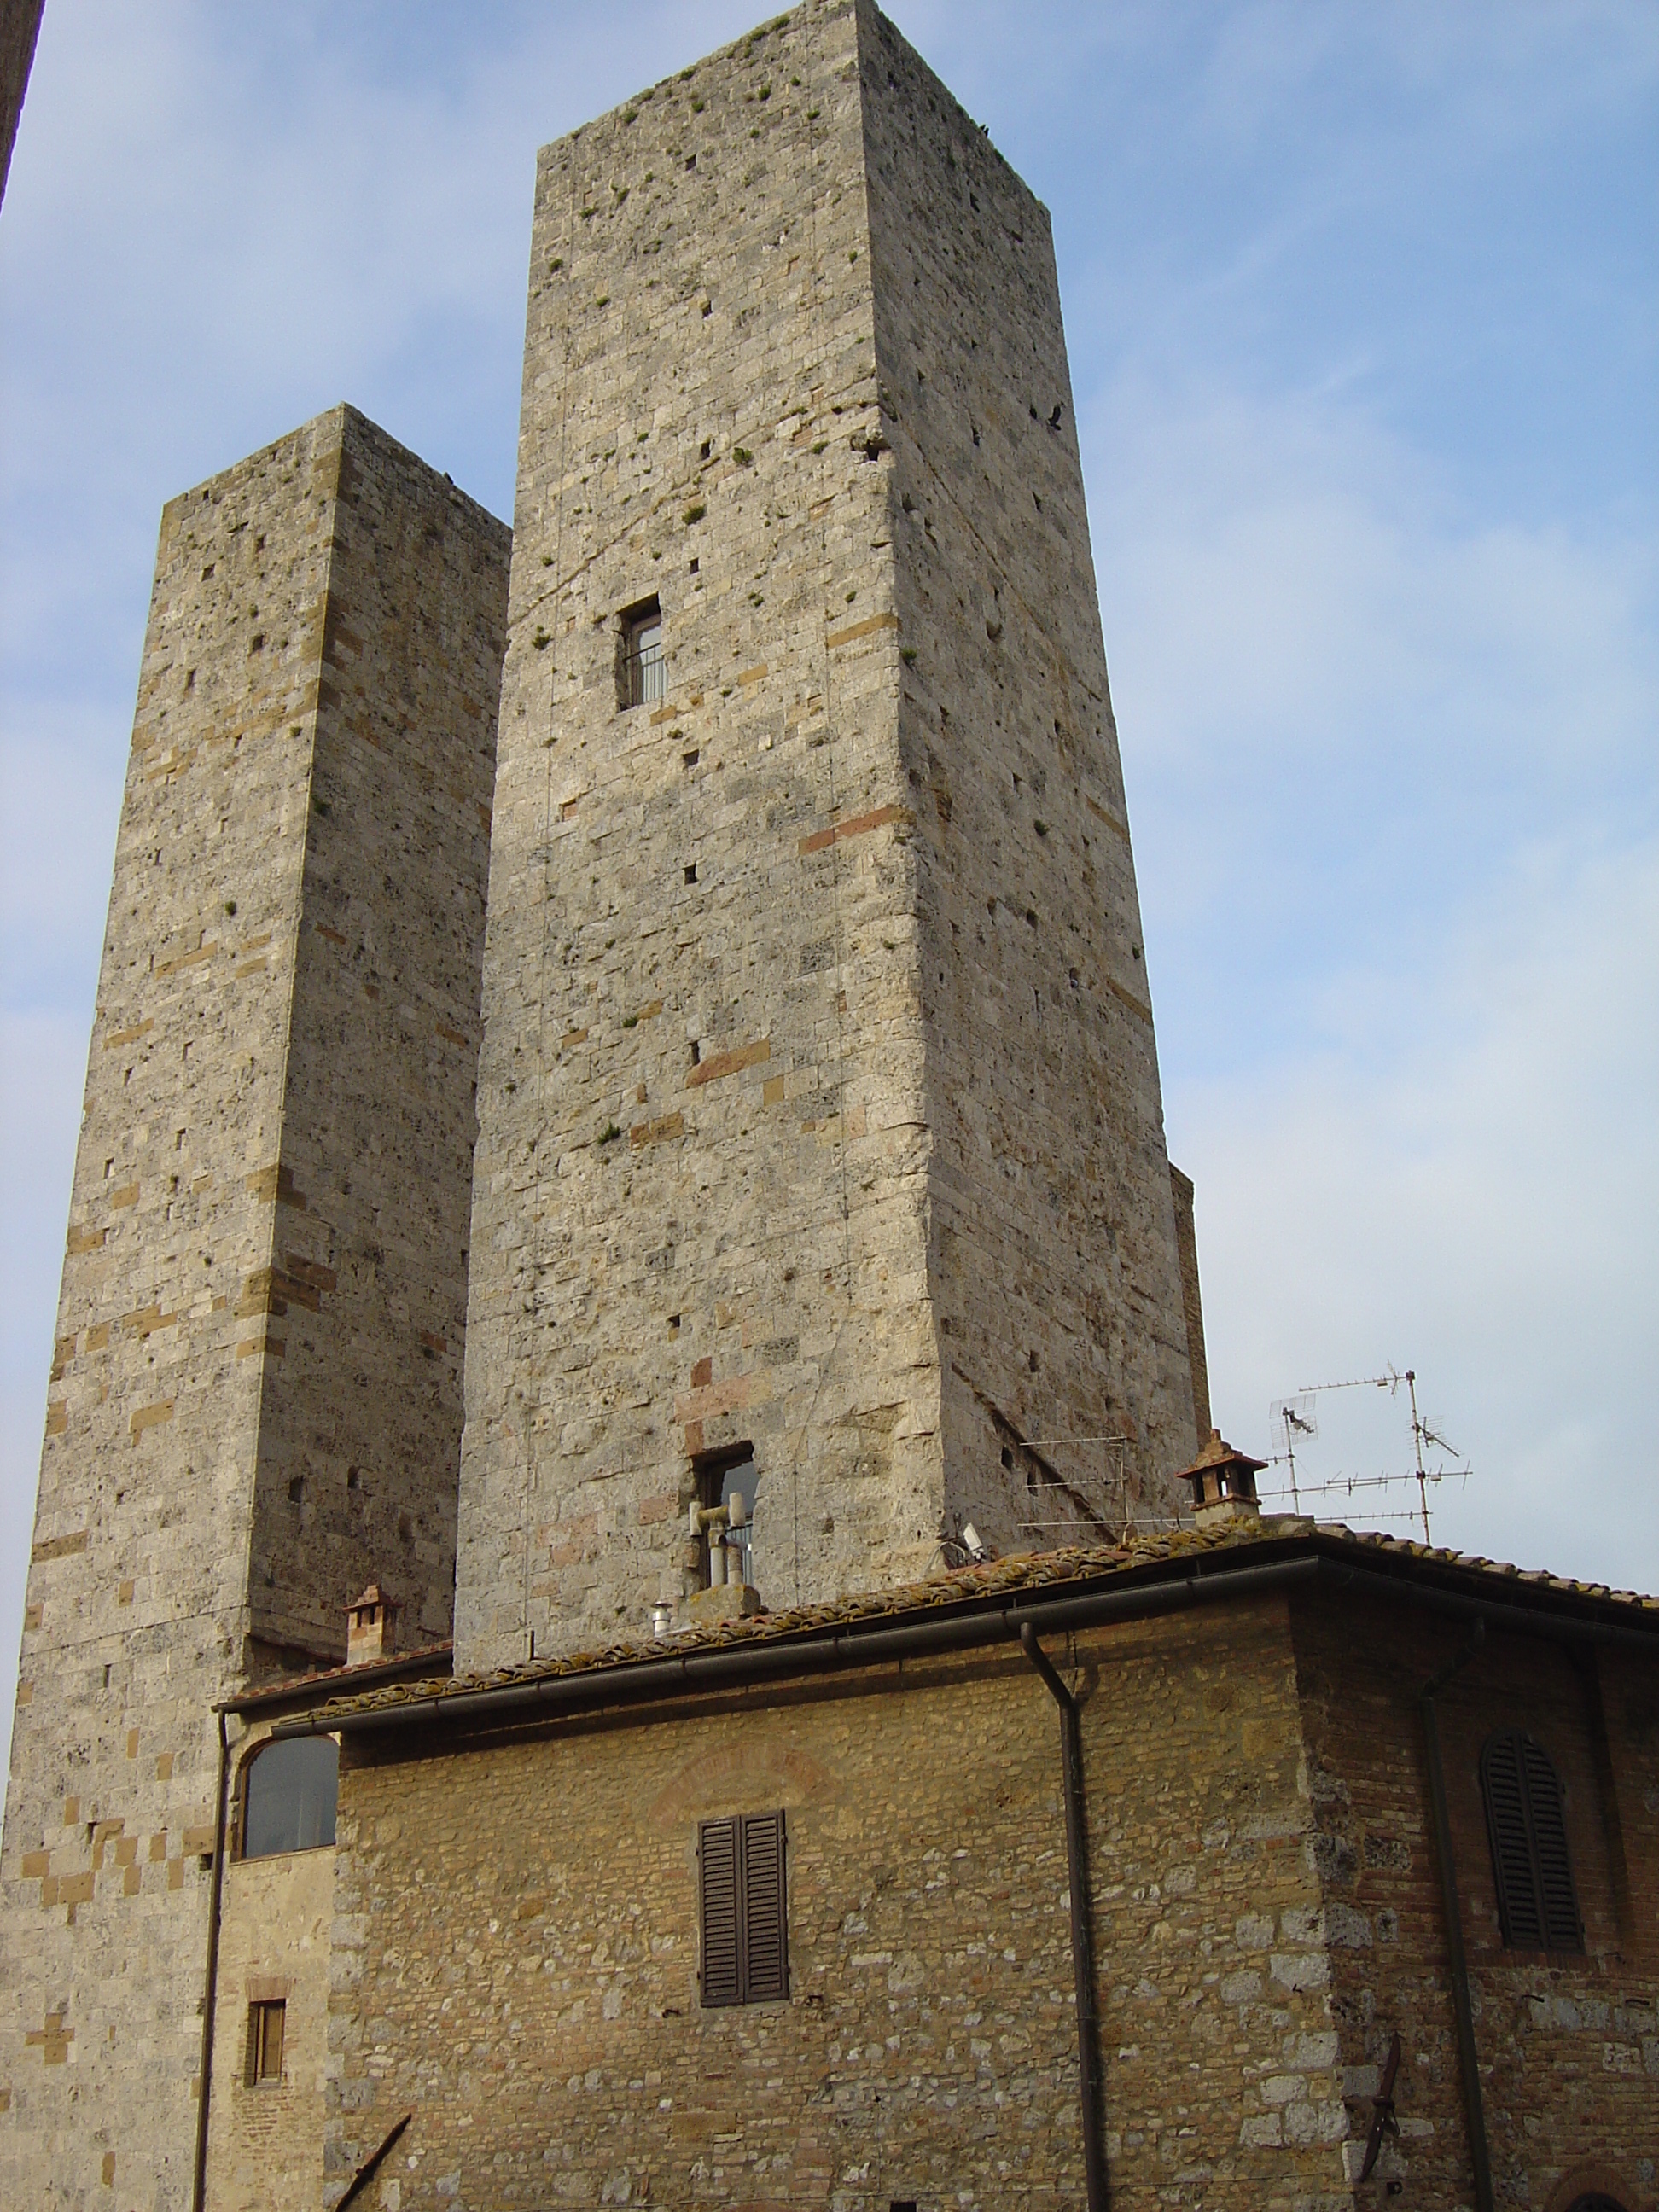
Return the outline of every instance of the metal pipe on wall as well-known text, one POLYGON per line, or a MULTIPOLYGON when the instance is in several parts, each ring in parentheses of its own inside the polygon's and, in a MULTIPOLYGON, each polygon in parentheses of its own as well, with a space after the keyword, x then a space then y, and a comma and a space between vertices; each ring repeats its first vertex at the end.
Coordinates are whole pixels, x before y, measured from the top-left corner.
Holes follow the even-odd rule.
POLYGON ((1074 1695, 1046 1656, 1030 1620, 1020 1630, 1020 1645, 1053 1697, 1060 1711, 1070 1917, 1079 2042, 1079 2092, 1088 2212, 1107 2212, 1109 2196, 1103 2119, 1097 2024, 1096 2014, 1079 1711, 1074 1695))
POLYGON ((1480 2078, 1451 1831, 1446 1798, 1435 1700, 1449 1682, 1473 1661, 1484 1642, 1485 1622, 1477 1615, 1468 1645, 1435 1674, 1419 1692, 1432 1816, 1452 1985, 1455 2025, 1478 2212, 1495 2212, 1490 2160, 1480 2078))
POLYGON ((216 2004, 216 1980, 221 1927, 227 1820, 227 1779, 228 1753, 226 1711, 217 1712, 218 1743, 215 1844, 207 1945, 192 2194, 192 2212, 204 2212, 205 2190, 212 2057, 216 2004))

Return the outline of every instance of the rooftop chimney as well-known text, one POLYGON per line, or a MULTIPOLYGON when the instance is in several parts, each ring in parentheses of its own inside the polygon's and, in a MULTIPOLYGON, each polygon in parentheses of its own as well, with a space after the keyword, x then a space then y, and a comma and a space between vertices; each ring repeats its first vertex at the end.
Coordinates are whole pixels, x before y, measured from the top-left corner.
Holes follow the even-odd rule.
POLYGON ((398 1604, 373 1583, 349 1608, 347 1666, 355 1667, 391 1657, 394 1650, 394 1626, 398 1604))
POLYGON ((1218 1430, 1212 1429, 1194 1462, 1178 1478, 1191 1483, 1194 1517, 1200 1528, 1232 1520, 1255 1521, 1260 1516, 1255 1475, 1267 1462, 1248 1456, 1224 1441, 1218 1430))

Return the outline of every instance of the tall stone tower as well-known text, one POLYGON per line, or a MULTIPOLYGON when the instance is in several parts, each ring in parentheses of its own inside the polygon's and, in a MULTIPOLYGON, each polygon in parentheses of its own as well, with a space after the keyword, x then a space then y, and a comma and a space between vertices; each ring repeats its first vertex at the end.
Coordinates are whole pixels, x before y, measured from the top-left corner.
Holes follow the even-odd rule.
POLYGON ((391 1585, 428 1639, 449 1627, 483 915, 508 532, 355 412, 339 409, 168 505, 163 515, 77 1156, 27 1601, 0 1878, 0 2201, 16 2206, 188 2203, 216 1787, 215 1700, 264 1675, 343 1659, 347 1601, 373 1576, 391 1585))
POLYGON ((732 1460, 753 1452, 753 1579, 775 1605, 923 1573, 968 1519, 994 1545, 1045 1545, 1125 1494, 1158 1505, 1194 1445, 1194 1388, 1130 842, 1102 642, 1049 225, 1045 211, 939 82, 867 0, 805 0, 787 16, 542 152, 537 178, 512 585, 491 861, 458 1570, 457 1665, 473 1668, 641 1627, 652 1602, 685 1595, 687 1507, 732 1460))

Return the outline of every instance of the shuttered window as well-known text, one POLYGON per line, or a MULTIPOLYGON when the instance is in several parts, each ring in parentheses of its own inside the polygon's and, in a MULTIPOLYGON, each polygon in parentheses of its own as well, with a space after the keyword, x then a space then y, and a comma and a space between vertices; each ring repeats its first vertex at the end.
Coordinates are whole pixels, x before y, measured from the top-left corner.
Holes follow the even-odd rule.
POLYGON ((702 1936, 702 2002, 706 2008, 783 1999, 787 1994, 784 1814, 780 1812, 738 1816, 702 1823, 699 1838, 702 1936))
POLYGON ((1562 1952, 1583 1952, 1583 1935, 1569 1856, 1560 1782, 1547 1753, 1533 1736, 1519 1730, 1506 1730, 1492 1736, 1481 1752, 1480 1769, 1504 1943, 1512 1948, 1562 1952))
POLYGON ((250 2004, 244 2076, 246 2086, 252 2087, 264 2082, 282 2081, 285 2028, 285 2001, 258 2001, 250 2004))

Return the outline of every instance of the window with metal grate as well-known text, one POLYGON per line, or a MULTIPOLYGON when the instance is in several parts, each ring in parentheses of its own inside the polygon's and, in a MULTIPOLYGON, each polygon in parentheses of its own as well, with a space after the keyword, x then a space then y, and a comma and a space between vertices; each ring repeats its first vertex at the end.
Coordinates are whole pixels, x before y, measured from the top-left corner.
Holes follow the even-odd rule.
POLYGON ((661 612, 658 600, 654 598, 627 611, 622 617, 622 653, 618 670, 620 706, 626 708, 659 702, 666 697, 666 668, 661 612))
POLYGON ((702 1935, 702 2002, 705 2008, 780 2000, 787 1996, 787 1922, 784 1814, 739 1815, 701 1824, 699 1836, 702 1935))
POLYGON ((1536 1739, 1523 1731, 1512 1729, 1496 1732, 1482 1748, 1480 1771, 1504 1943, 1510 1948, 1582 1953, 1583 1942, 1567 1842, 1560 1781, 1549 1756, 1536 1739))

